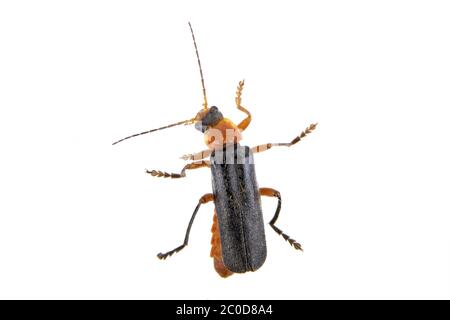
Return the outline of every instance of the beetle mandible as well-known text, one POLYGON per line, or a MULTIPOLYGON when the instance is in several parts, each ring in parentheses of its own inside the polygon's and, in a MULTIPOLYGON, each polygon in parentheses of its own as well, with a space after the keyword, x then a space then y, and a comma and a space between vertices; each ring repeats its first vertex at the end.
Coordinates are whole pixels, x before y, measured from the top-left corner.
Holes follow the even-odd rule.
POLYGON ((214 202, 215 208, 212 227, 211 256, 214 260, 214 268, 221 277, 227 277, 235 273, 243 273, 259 269, 265 261, 267 252, 261 203, 261 196, 274 197, 278 199, 278 204, 274 215, 269 224, 273 230, 284 238, 292 246, 299 251, 303 249, 298 242, 291 238, 275 225, 281 209, 281 196, 279 191, 271 188, 259 188, 256 179, 253 155, 279 146, 289 147, 297 143, 316 128, 317 123, 312 124, 291 141, 286 143, 267 143, 253 147, 241 146, 239 142, 242 138, 241 134, 249 125, 252 119, 250 112, 241 104, 241 96, 245 81, 240 81, 237 87, 235 101, 237 109, 246 114, 246 118, 236 125, 229 119, 224 117, 216 106, 208 107, 203 74, 196 41, 192 27, 189 23, 191 33, 196 53, 203 93, 203 107, 194 118, 182 121, 159 128, 135 134, 114 142, 113 145, 130 138, 183 124, 187 125, 194 124, 196 129, 202 132, 207 149, 193 154, 184 155, 182 159, 191 162, 184 166, 180 173, 169 173, 158 170, 146 170, 147 173, 155 177, 174 178, 181 178, 186 176, 186 171, 201 168, 211 168, 213 193, 207 193, 200 198, 189 222, 183 244, 172 250, 156 255, 160 259, 164 259, 180 251, 188 245, 190 231, 199 207, 209 202, 214 202))

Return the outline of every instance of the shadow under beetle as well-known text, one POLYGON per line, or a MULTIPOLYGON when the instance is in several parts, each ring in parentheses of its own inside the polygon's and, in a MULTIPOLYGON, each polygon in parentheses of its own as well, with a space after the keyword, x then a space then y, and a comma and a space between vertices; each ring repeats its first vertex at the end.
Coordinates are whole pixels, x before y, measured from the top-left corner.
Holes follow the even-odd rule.
POLYGON ((312 124, 290 142, 286 143, 269 143, 252 147, 240 146, 241 134, 249 125, 252 118, 250 112, 240 104, 244 81, 240 81, 237 88, 235 102, 238 109, 246 114, 246 118, 237 125, 229 119, 225 118, 216 106, 208 107, 203 75, 195 37, 190 22, 189 24, 199 67, 204 100, 203 107, 194 118, 129 136, 113 143, 114 145, 124 140, 141 135, 183 124, 187 125, 194 124, 196 129, 202 132, 207 149, 200 152, 183 156, 182 159, 191 162, 183 167, 180 173, 169 173, 157 170, 145 171, 155 177, 174 178, 181 178, 186 176, 186 171, 207 167, 211 169, 213 193, 207 193, 200 198, 189 222, 183 244, 172 250, 157 255, 159 259, 164 259, 181 250, 188 245, 189 234, 197 212, 202 204, 214 201, 215 209, 212 230, 211 251, 210 255, 214 260, 214 268, 220 276, 227 277, 235 273, 244 273, 248 271, 255 271, 263 265, 267 255, 263 218, 261 204, 261 196, 274 197, 278 198, 278 205, 275 213, 269 224, 274 231, 280 235, 297 250, 303 250, 298 242, 291 238, 275 225, 281 209, 281 195, 277 190, 270 188, 259 188, 256 179, 253 158, 253 154, 265 151, 277 146, 289 147, 297 143, 316 128, 317 124, 312 124))

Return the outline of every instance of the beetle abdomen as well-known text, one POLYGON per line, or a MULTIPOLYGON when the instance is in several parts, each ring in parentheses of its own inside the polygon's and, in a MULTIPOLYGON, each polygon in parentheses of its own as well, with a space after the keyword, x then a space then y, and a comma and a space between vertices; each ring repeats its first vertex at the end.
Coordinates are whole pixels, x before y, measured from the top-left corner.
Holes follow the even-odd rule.
POLYGON ((214 267, 217 273, 222 277, 227 277, 234 274, 224 266, 222 255, 220 233, 217 218, 216 212, 214 212, 213 223, 211 231, 212 233, 211 246, 212 244, 210 256, 214 258, 214 267))
POLYGON ((238 144, 225 145, 223 150, 214 150, 211 156, 211 163, 213 190, 220 234, 222 256, 225 267, 232 272, 241 273, 249 271, 255 271, 262 266, 266 258, 266 247, 263 220, 259 190, 256 179, 252 153, 250 147, 243 147, 238 144))

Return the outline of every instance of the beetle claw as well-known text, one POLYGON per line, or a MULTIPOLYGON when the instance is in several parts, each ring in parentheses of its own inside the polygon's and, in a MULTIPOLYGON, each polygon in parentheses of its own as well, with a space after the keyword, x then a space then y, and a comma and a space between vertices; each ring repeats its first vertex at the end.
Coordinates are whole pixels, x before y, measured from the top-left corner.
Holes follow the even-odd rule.
POLYGON ((165 260, 167 257, 168 256, 161 253, 158 253, 157 256, 160 260, 165 260))

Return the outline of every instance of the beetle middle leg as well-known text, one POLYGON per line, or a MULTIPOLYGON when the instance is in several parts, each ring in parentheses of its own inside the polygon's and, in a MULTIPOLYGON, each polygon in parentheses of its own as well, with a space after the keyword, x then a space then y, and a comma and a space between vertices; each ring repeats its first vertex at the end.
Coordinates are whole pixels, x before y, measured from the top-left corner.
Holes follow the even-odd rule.
POLYGON ((183 167, 182 171, 179 173, 169 173, 158 170, 146 170, 146 173, 150 174, 155 177, 174 178, 181 178, 186 176, 186 170, 191 170, 210 166, 210 161, 197 161, 190 163, 183 167))
POLYGON ((299 135, 294 138, 291 142, 285 143, 268 143, 256 146, 252 148, 252 152, 254 153, 258 153, 269 150, 273 147, 278 146, 282 146, 289 147, 299 142, 302 138, 307 137, 305 136, 309 134, 316 128, 317 124, 317 123, 313 124, 312 124, 308 127, 299 135))
POLYGON ((188 243, 190 231, 196 215, 201 205, 209 202, 214 200, 214 195, 211 193, 207 193, 200 198, 198 203, 192 215, 185 235, 185 240, 184 238, 183 244, 172 250, 165 253, 158 253, 157 257, 162 260, 180 251, 185 247, 189 244, 188 243))
POLYGON ((241 105, 241 97, 244 84, 244 80, 240 81, 237 88, 235 102, 238 109, 246 114, 247 116, 245 119, 238 124, 238 128, 242 131, 244 131, 249 125, 252 119, 250 112, 245 108, 241 105))
POLYGON ((277 197, 278 199, 278 205, 274 216, 270 222, 269 223, 269 224, 273 229, 275 232, 282 236, 285 240, 289 242, 289 244, 295 248, 295 249, 303 251, 300 243, 299 243, 295 240, 291 238, 275 225, 276 220, 277 221, 281 208, 281 196, 280 192, 274 189, 270 188, 260 188, 260 196, 277 197))

